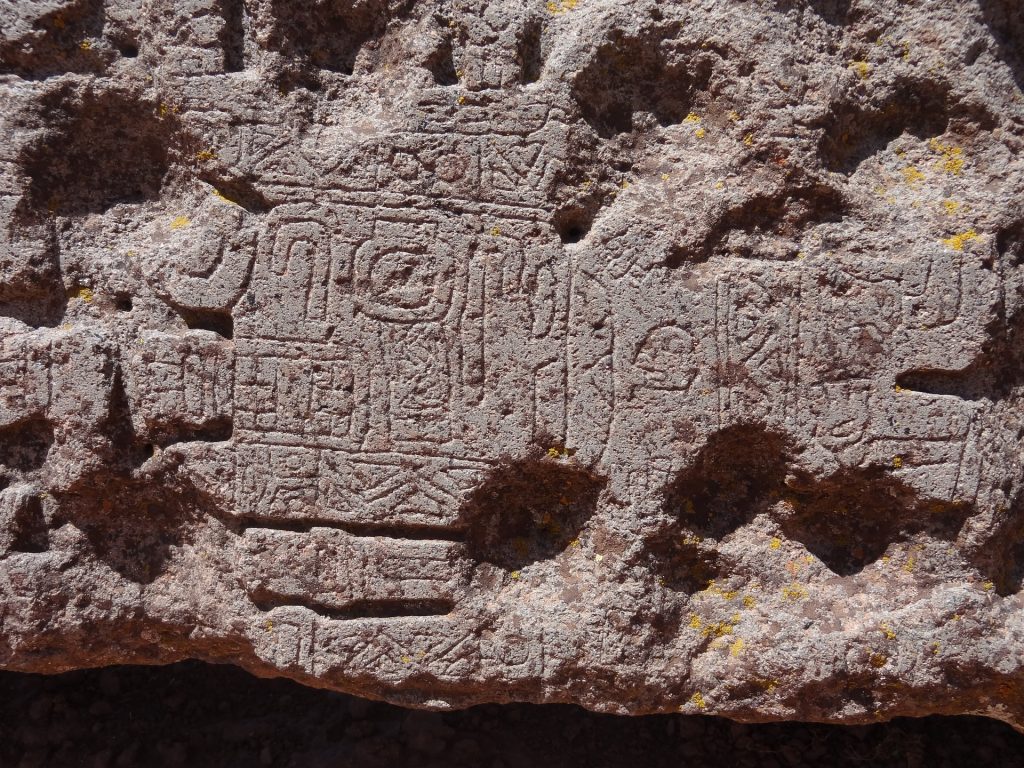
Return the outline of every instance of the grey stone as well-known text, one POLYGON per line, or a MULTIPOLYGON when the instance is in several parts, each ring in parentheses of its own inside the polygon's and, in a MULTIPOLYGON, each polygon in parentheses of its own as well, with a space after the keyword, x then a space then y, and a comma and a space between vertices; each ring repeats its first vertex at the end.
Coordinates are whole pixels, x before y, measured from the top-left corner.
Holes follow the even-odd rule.
POLYGON ((1023 23, 1013 0, 744 0, 661 3, 650 0, 404 0, 33 0, 0 3, 0 639, 0 666, 25 672, 200 658, 430 710, 501 701, 571 702, 610 713, 708 712, 744 721, 795 719, 859 723, 901 715, 976 713, 1024 724, 1024 490, 1021 466, 1024 301, 1023 23))

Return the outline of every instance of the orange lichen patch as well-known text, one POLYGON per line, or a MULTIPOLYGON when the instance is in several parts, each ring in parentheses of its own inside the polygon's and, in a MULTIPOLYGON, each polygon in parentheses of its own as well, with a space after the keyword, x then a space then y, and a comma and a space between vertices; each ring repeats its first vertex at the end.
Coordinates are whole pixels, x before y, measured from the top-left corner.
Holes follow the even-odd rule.
POLYGON ((954 235, 941 241, 946 245, 956 251, 963 251, 965 245, 970 242, 979 238, 978 234, 973 228, 968 231, 954 235))

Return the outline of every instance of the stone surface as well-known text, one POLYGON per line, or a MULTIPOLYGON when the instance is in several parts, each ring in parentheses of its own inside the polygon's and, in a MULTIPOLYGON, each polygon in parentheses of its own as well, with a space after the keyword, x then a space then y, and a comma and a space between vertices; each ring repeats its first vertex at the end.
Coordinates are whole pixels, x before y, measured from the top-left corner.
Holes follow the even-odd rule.
POLYGON ((502 1, 44 0, 0 3, 0 224, 0 666, 26 672, 193 657, 237 663, 257 673, 433 709, 499 701, 572 702, 607 712, 706 712, 749 721, 791 719, 867 722, 905 714, 980 713, 1024 725, 1024 497, 1021 473, 1024 231, 1022 19, 1013 0, 502 1))

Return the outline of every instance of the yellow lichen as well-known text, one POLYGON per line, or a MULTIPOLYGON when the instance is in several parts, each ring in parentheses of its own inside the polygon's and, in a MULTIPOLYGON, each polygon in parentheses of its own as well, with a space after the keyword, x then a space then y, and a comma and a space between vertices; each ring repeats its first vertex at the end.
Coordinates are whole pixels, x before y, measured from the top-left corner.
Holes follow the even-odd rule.
POLYGON ((885 655, 878 653, 873 653, 869 658, 869 662, 873 668, 880 668, 886 665, 888 659, 885 655))
POLYGON ((78 287, 70 292, 69 297, 79 299, 86 303, 91 303, 94 298, 94 293, 89 287, 78 287))
POLYGON ((744 136, 743 140, 743 144, 748 147, 753 146, 753 134, 748 133, 744 136))
POLYGON ((738 122, 741 118, 741 117, 737 111, 733 110, 728 113, 728 117, 730 121, 734 122, 738 122))
POLYGON ((782 587, 782 594, 785 599, 796 600, 803 599, 808 597, 808 591, 806 587, 796 582, 790 584, 782 587))
POLYGON ((777 537, 773 537, 770 541, 769 545, 771 549, 776 550, 780 548, 782 543, 781 539, 777 537))
POLYGON ((670 173, 662 173, 661 176, 661 180, 664 181, 668 181, 670 177, 670 173))
POLYGON ((702 625, 702 622, 700 618, 697 614, 690 614, 689 624, 692 629, 700 629, 702 625))
POLYGON ((510 573, 511 580, 519 580, 521 576, 521 572, 519 570, 515 570, 510 573))
POLYGON ((950 199, 948 199, 943 201, 942 205, 947 215, 951 216, 955 215, 961 206, 960 202, 950 199))
POLYGON ((902 568, 906 573, 912 573, 915 567, 916 563, 916 559, 911 555, 904 564, 902 568))
POLYGON ((493 226, 490 231, 491 235, 496 237, 501 235, 503 230, 498 226, 493 226))
POLYGON ((868 62, 864 61, 853 61, 850 65, 851 67, 856 73, 860 79, 866 81, 870 75, 870 66, 868 62))
POLYGON ((81 41, 79 45, 80 49, 84 51, 88 51, 92 48, 92 44, 90 40, 86 39, 81 41))
POLYGON ((979 235, 973 228, 968 231, 954 235, 942 241, 947 246, 956 251, 963 251, 965 245, 969 242, 978 239, 979 235))
POLYGON ((738 657, 742 652, 745 646, 745 641, 741 638, 737 638, 729 647, 730 656, 734 657, 738 657))
POLYGON ((963 152, 962 148, 949 144, 945 144, 936 138, 932 138, 929 142, 929 147, 935 152, 942 156, 936 165, 947 173, 954 175, 959 175, 963 169, 964 163, 963 152))
POLYGON ((896 632, 886 623, 884 622, 880 624, 880 630, 883 634, 887 640, 894 640, 896 637, 896 632))
POLYGON ((991 591, 994 587, 994 582, 990 581, 987 581, 983 583, 983 589, 987 591, 991 591))
POLYGON ((683 120, 684 123, 698 123, 701 121, 701 117, 696 113, 691 111, 687 115, 683 120))
POLYGON ((745 608, 753 608, 756 604, 756 600, 753 596, 747 595, 744 596, 742 601, 745 608))
POLYGON ((701 692, 697 691, 691 696, 690 700, 698 709, 702 710, 706 709, 706 702, 701 692))
POLYGON ((580 1, 578 0, 550 0, 546 6, 548 12, 553 15, 559 15, 575 9, 580 1))
POLYGON ((892 466, 897 469, 902 468, 903 464, 903 457, 898 455, 893 457, 892 462, 892 466))
POLYGON ((702 127, 695 130, 695 136, 700 139, 705 138, 706 134, 706 130, 702 127))
POLYGON ((400 661, 404 664, 408 664, 412 662, 412 658, 407 655, 403 655, 400 657, 400 661))
POLYGON ((908 166, 900 170, 906 183, 911 186, 915 185, 925 178, 924 174, 915 166, 908 166))
POLYGON ((457 104, 460 105, 464 105, 466 101, 466 99, 465 95, 460 95, 457 100, 457 104))
POLYGON ((190 221, 187 217, 183 216, 176 216, 171 222, 170 227, 172 230, 176 230, 188 227, 190 225, 190 221))
POLYGON ((205 149, 196 153, 196 159, 202 162, 216 159, 217 156, 215 152, 209 149, 205 149))

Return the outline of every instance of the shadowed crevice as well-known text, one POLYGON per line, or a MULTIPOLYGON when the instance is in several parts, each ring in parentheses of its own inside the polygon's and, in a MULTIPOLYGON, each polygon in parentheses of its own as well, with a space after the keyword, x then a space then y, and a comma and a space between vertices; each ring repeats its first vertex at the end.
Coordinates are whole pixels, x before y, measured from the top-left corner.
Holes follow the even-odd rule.
POLYGON ((832 106, 819 146, 819 155, 825 167, 851 176, 863 162, 883 150, 895 139, 906 133, 922 140, 941 135, 947 131, 952 109, 948 85, 939 81, 920 80, 904 82, 896 88, 890 98, 881 103, 854 101, 842 101, 832 106))
POLYGON ((159 198, 165 176, 171 167, 171 150, 179 131, 178 121, 173 115, 135 94, 117 90, 94 91, 89 88, 77 93, 69 87, 47 94, 40 105, 42 115, 50 127, 43 137, 23 152, 21 163, 31 181, 26 199, 22 203, 20 214, 25 220, 38 220, 51 214, 78 215, 103 212, 120 203, 138 203, 159 198))
POLYGON ((1007 64, 1018 86, 1024 90, 1024 13, 1018 0, 979 0, 983 20, 990 30, 995 41, 1000 58, 1007 64))
POLYGON ((587 123, 604 139, 634 130, 634 115, 642 112, 650 115, 662 126, 677 124, 685 118, 694 106, 698 93, 707 89, 713 73, 712 60, 700 51, 669 52, 669 43, 678 30, 670 26, 659 32, 651 31, 643 37, 629 36, 617 31, 593 53, 588 62, 577 75, 572 84, 573 94, 587 123))
POLYGON ((921 533, 938 540, 953 541, 972 510, 970 505, 926 498, 881 467, 843 469, 821 480, 798 479, 787 488, 783 498, 791 511, 781 516, 782 527, 787 536, 800 542, 832 571, 841 576, 856 574, 881 557, 892 543, 921 533))
POLYGON ((682 528, 697 536, 721 539, 747 523, 778 495, 786 474, 787 450, 784 436, 757 425, 736 425, 722 430, 710 436, 693 461, 666 490, 664 511, 678 520, 682 528))
POLYGON ((54 430, 50 422, 42 417, 34 417, 0 428, 0 471, 5 470, 20 473, 28 473, 41 469, 54 442, 54 430))
POLYGON ((470 494, 462 511, 461 519, 466 528, 467 552, 472 559, 510 569, 517 569, 534 562, 553 558, 568 547, 577 537, 596 509, 597 501, 606 479, 572 463, 568 458, 543 458, 539 456, 506 462, 492 469, 486 479, 470 494))
POLYGON ((759 425, 735 425, 713 434, 691 463, 665 491, 664 511, 675 521, 649 544, 656 572, 685 591, 692 591, 714 577, 720 565, 704 539, 721 540, 747 524, 763 512, 778 520, 786 536, 801 543, 836 575, 853 575, 882 556, 891 544, 919 534, 952 542, 973 510, 968 504, 956 504, 923 496, 882 466, 845 468, 824 478, 814 478, 793 469, 786 437, 759 425))

